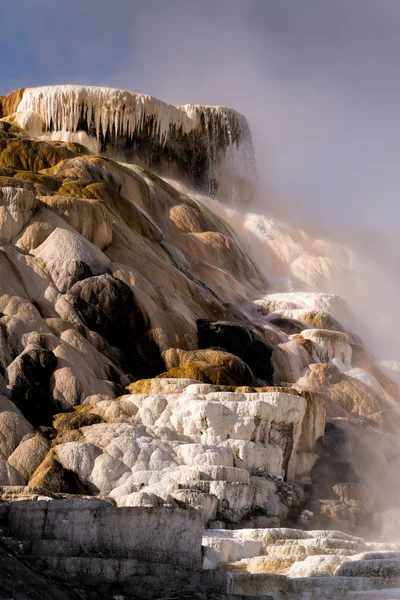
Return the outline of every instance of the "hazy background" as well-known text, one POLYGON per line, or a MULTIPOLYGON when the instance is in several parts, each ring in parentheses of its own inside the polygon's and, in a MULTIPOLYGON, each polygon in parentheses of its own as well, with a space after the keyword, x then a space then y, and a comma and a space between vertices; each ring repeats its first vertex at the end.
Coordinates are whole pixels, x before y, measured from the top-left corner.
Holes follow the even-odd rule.
POLYGON ((262 204, 266 212, 332 235, 348 244, 359 247, 377 263, 376 269, 365 268, 365 312, 379 333, 378 317, 384 315, 386 324, 381 336, 384 349, 396 354, 400 331, 397 307, 400 246, 398 239, 399 222, 400 94, 400 0, 112 0, 14 0, 1 9, 4 24, 0 44, 0 93, 7 93, 18 87, 62 83, 77 83, 113 86, 150 94, 173 103, 225 104, 238 109, 248 117, 252 128, 260 174, 262 204))

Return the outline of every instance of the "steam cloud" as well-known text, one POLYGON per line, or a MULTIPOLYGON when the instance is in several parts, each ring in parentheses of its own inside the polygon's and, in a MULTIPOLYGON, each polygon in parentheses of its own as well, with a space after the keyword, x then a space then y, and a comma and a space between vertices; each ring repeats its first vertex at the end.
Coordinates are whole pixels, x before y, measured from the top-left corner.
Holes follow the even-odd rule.
POLYGON ((400 211, 398 196, 398 158, 400 151, 400 87, 398 80, 400 6, 397 0, 302 0, 202 0, 115 0, 112 7, 107 0, 71 0, 66 5, 44 0, 15 0, 8 23, 3 40, 3 56, 10 55, 2 72, 2 93, 17 87, 61 83, 81 83, 114 86, 150 94, 173 103, 223 104, 236 108, 248 117, 254 138, 260 178, 258 210, 311 231, 320 238, 323 234, 355 250, 361 261, 362 288, 355 294, 348 287, 339 290, 357 311, 358 316, 367 326, 363 332, 379 357, 400 359, 397 301, 400 289, 397 279, 400 250, 397 240, 400 211))

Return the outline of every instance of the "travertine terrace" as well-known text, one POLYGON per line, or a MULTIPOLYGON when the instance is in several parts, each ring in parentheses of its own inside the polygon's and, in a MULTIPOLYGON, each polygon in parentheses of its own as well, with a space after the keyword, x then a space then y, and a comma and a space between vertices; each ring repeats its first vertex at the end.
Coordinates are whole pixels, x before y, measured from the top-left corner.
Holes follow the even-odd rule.
POLYGON ((393 362, 380 363, 364 343, 345 300, 336 293, 337 280, 356 281, 358 265, 350 251, 248 211, 254 180, 253 150, 247 120, 236 111, 221 107, 173 106, 144 95, 112 89, 77 86, 21 89, 0 99, 0 518, 1 522, 0 579, 9 582, 13 571, 23 574, 13 584, 21 600, 190 597, 229 600, 253 597, 287 600, 400 597, 398 482, 393 476, 400 464, 399 365, 393 362))

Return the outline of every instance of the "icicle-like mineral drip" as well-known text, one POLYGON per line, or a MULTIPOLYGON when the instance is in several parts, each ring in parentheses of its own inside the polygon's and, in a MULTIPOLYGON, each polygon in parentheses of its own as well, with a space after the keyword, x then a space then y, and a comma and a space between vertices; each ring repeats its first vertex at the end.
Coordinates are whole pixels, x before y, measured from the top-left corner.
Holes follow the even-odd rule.
POLYGON ((203 113, 207 148, 207 156, 208 178, 208 193, 210 197, 214 197, 216 192, 214 180, 214 176, 216 159, 216 154, 214 134, 214 122, 213 114, 209 111, 205 110, 203 113))
POLYGON ((66 85, 32 88, 25 89, 17 111, 30 111, 43 120, 43 131, 38 138, 80 142, 97 153, 113 145, 118 156, 124 157, 123 143, 142 138, 164 147, 168 144, 172 154, 175 147, 190 147, 192 164, 187 170, 197 186, 198 164, 205 164, 209 196, 219 195, 234 203, 236 197, 246 201, 253 195, 244 190, 246 181, 250 190, 255 175, 253 149, 250 132, 246 119, 236 111, 223 107, 193 105, 175 106, 158 100, 150 96, 117 89, 98 87, 66 85))
POLYGON ((18 110, 31 110, 37 113, 43 118, 47 130, 76 132, 82 115, 88 129, 93 118, 97 137, 110 133, 114 130, 116 135, 130 138, 142 132, 148 120, 152 119, 153 125, 152 134, 161 144, 165 144, 172 124, 185 135, 201 126, 198 112, 190 105, 186 107, 177 107, 160 101, 149 96, 116 89, 68 85, 33 88, 25 90, 18 110))
MULTIPOLYGON (((147 123, 152 122, 152 134, 161 144, 165 144, 172 128, 184 135, 197 131, 202 132, 202 115, 207 115, 212 127, 213 144, 217 144, 218 130, 218 119, 229 110, 218 107, 202 107, 194 105, 176 106, 162 102, 150 96, 111 88, 66 85, 31 88, 25 90, 18 108, 19 111, 31 110, 37 113, 44 119, 46 131, 63 131, 75 133, 82 117, 89 131, 93 115, 97 137, 115 131, 115 135, 131 138, 143 131, 147 123)), ((242 117, 231 109, 229 112, 235 123, 236 132, 240 133, 242 117)))

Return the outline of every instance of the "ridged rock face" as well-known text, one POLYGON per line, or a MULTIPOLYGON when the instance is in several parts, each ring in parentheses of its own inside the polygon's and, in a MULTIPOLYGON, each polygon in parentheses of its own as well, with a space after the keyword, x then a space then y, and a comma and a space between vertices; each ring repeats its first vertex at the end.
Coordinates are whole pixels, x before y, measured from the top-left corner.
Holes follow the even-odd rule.
POLYGON ((252 143, 248 125, 244 116, 231 109, 219 107, 192 105, 176 106, 162 102, 150 96, 117 89, 69 85, 32 88, 17 91, 1 99, 1 115, 36 136, 45 139, 80 142, 89 147, 95 153, 102 153, 122 161, 141 165, 165 176, 181 179, 191 186, 221 199, 249 202, 254 188, 254 163, 252 143))

